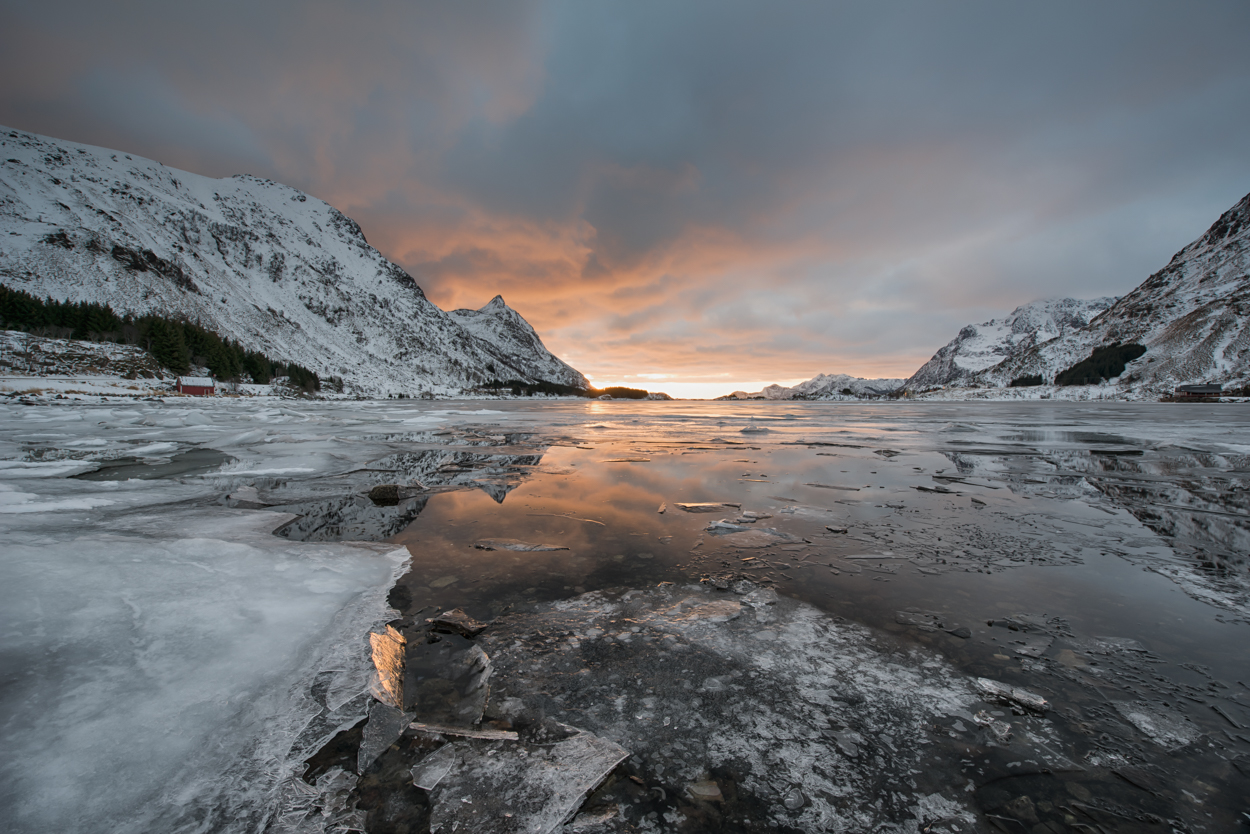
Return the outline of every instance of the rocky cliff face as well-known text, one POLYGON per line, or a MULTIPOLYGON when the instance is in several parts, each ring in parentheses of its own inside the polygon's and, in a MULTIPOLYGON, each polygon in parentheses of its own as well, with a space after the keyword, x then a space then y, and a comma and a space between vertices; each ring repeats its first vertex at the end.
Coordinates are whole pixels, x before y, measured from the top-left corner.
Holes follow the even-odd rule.
POLYGON ((1243 386, 1250 377, 1250 194, 1218 219, 1205 234, 1176 254, 1168 264, 1085 326, 1021 352, 975 376, 972 381, 988 385, 1002 385, 1019 376, 1037 373, 1050 382, 1055 374, 1088 357, 1094 348, 1115 343, 1145 345, 1147 353, 1130 364, 1115 386, 1123 392, 1147 396, 1166 393, 1179 384, 1208 382, 1243 386))
POLYGON ((368 244, 359 226, 330 205, 284 185, 250 176, 211 179, 122 153, 0 128, 0 282, 41 296, 107 303, 120 313, 181 315, 277 359, 297 362, 325 376, 341 376, 351 389, 372 394, 432 392, 450 395, 497 377, 586 386, 584 376, 548 352, 523 318, 497 298, 476 314, 452 316, 428 301, 414 279, 368 244))
POLYGON ((1108 297, 1088 300, 1066 298, 1038 301, 1017 308, 1006 317, 964 327, 957 336, 944 346, 906 381, 905 387, 912 392, 942 386, 968 384, 978 373, 1012 359, 1041 344, 1085 327, 1091 320, 1111 307, 1117 299, 1108 297))

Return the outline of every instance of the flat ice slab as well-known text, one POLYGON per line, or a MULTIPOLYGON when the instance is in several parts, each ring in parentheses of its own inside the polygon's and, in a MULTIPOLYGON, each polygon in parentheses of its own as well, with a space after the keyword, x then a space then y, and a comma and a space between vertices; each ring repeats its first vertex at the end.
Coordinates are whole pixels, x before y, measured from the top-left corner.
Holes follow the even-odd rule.
MULTIPOLYGON (((94 464, 77 460, 20 460, 21 448, 55 442, 65 453, 90 448, 99 460, 137 448, 169 453, 179 444, 155 449, 153 439, 178 435, 179 429, 142 425, 142 420, 200 415, 176 409, 23 408, 0 405, 0 452, 6 457, 0 489, 0 624, 4 648, 0 694, 0 829, 9 832, 259 830, 282 787, 303 760, 343 726, 362 718, 368 684, 368 632, 375 622, 389 618, 384 596, 407 553, 384 545, 308 544, 274 537, 270 531, 288 515, 226 508, 214 500, 226 490, 190 479, 86 481, 64 477, 94 464)), ((215 434, 263 422, 258 410, 225 418, 215 434)))
POLYGON ((448 744, 423 761, 420 773, 414 773, 414 782, 432 783, 430 832, 472 831, 481 833, 510 831, 544 834, 557 830, 577 812, 587 793, 594 789, 629 753, 618 745, 588 733, 579 733, 554 744, 528 744, 518 741, 463 740, 448 744))

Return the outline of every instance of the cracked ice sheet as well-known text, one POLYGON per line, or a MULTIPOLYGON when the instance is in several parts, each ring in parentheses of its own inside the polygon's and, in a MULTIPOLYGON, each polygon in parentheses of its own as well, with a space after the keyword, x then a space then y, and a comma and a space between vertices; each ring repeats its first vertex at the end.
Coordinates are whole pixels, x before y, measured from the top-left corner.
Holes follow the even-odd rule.
MULTIPOLYGON (((834 620, 813 607, 760 587, 745 595, 717 593, 702 586, 646 590, 594 592, 497 619, 478 641, 496 666, 489 716, 527 725, 548 718, 574 725, 629 750, 648 781, 677 796, 711 772, 734 772, 739 790, 759 800, 772 826, 807 831, 914 831, 937 808, 946 817, 973 820, 958 767, 933 746, 932 726, 946 716, 970 718, 981 702, 968 680, 937 657, 916 649, 905 655, 879 644, 870 630, 834 620), (782 801, 796 791, 803 801, 792 809, 782 801), (543 635, 564 635, 548 643, 543 635)), ((603 831, 637 831, 641 821, 623 818, 604 825, 603 831)))
POLYGON ((300 731, 322 708, 308 695, 313 678, 322 670, 343 670, 337 689, 349 693, 367 689, 365 633, 389 613, 383 598, 408 553, 379 547, 293 543, 269 535, 287 516, 166 503, 211 495, 210 489, 163 481, 94 484, 43 478, 18 485, 32 511, 0 518, 0 633, 4 634, 3 684, 0 688, 0 745, 7 754, 0 765, 0 827, 10 831, 166 831, 259 829, 295 764, 326 738, 299 739, 300 731), (118 506, 84 506, 97 498, 118 506))

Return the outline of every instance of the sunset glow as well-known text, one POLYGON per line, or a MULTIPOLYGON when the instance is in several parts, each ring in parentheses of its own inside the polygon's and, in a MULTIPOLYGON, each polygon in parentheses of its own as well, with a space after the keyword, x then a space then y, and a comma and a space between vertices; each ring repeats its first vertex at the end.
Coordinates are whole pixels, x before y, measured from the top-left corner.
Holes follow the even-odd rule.
POLYGON ((594 379, 707 396, 825 373, 905 378, 962 328, 1042 297, 1123 295, 1247 190, 1248 65, 1241 40, 1247 24, 1245 4, 1109 4, 908 6, 906 14, 878 14, 872 4, 796 6, 527 3, 484 6, 369 3, 179 8, 143 2, 108 11, 91 3, 12 4, 1 42, 0 121, 21 129, 128 151, 213 177, 246 172, 279 180, 326 200, 359 222, 372 244, 408 271, 434 302, 445 308, 480 307, 498 293, 533 324, 548 348, 594 379))

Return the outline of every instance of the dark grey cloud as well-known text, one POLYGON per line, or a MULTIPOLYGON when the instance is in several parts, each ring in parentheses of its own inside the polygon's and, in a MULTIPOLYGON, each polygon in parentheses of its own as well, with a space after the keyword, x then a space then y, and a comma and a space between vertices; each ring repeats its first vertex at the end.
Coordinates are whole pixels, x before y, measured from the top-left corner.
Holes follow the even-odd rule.
POLYGON ((279 179, 330 200, 361 221, 373 242, 412 271, 437 301, 478 306, 500 289, 541 327, 549 345, 592 346, 606 367, 661 366, 684 354, 723 352, 728 363, 766 354, 782 377, 918 363, 968 321, 987 319, 1040 296, 1123 294, 1250 189, 1250 49, 1250 3, 1236 2, 799 2, 776 4, 729 2, 294 3, 114 4, 54 0, 40 4, 4 2, 0 36, 0 122, 61 137, 111 146, 215 176, 245 171, 279 179))

